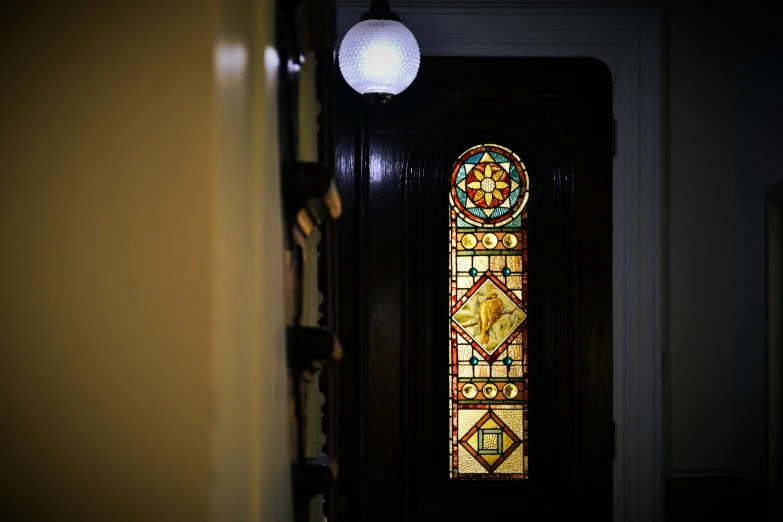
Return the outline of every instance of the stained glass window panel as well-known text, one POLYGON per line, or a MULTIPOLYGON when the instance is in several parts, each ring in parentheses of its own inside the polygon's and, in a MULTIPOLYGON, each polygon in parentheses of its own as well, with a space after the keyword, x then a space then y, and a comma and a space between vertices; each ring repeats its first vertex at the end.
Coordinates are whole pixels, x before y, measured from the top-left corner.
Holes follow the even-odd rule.
POLYGON ((527 170, 519 157, 506 147, 494 144, 483 144, 472 147, 459 156, 451 171, 449 199, 450 319, 449 355, 450 477, 456 479, 522 479, 528 477, 527 456, 528 371, 527 366, 527 205, 530 184, 527 170))

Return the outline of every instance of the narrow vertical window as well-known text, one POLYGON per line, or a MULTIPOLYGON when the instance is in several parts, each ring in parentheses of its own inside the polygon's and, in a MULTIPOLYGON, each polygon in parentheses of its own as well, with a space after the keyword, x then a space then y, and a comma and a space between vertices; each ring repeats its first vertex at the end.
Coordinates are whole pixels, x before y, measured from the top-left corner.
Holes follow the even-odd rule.
POLYGON ((528 174, 520 158, 508 148, 493 143, 473 147, 459 156, 451 172, 450 187, 450 236, 449 240, 450 310, 449 366, 450 370, 450 476, 455 479, 527 479, 527 405, 528 391, 527 356, 527 203, 529 192, 528 174))

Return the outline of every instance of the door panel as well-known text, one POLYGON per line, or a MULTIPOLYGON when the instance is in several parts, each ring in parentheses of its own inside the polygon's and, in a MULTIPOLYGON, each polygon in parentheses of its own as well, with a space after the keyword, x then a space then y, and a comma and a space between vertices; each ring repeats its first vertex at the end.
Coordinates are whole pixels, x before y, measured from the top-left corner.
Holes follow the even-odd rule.
POLYGON ((341 82, 338 92, 337 177, 345 211, 338 231, 339 299, 339 336, 346 350, 340 377, 341 520, 478 520, 502 515, 535 514, 537 519, 595 515, 607 520, 611 515, 611 461, 614 453, 611 415, 611 78, 603 64, 592 59, 494 58, 423 58, 419 76, 411 87, 386 106, 373 107, 341 82), (470 480, 449 478, 450 445, 449 379, 449 195, 452 166, 463 151, 481 143, 501 144, 519 155, 530 175, 528 258, 527 354, 528 408, 528 478, 513 480, 470 480))

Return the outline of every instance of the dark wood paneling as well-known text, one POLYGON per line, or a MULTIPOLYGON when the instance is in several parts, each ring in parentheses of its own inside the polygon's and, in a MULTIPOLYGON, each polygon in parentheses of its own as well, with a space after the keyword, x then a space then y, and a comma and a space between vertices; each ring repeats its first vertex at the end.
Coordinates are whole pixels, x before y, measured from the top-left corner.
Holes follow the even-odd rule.
POLYGON ((767 515, 767 483, 761 480, 740 475, 716 473, 712 475, 695 477, 675 477, 666 479, 666 521, 671 522, 689 522, 695 520, 733 520, 764 521, 768 520, 767 515))
POLYGON ((346 499, 340 520, 465 520, 523 514, 562 518, 571 513, 609 517, 611 510, 611 80, 604 65, 589 59, 494 59, 425 57, 415 84, 385 107, 373 107, 344 85, 338 90, 337 180, 346 205, 339 227, 340 337, 347 351, 341 370, 341 496, 346 499), (447 281, 447 173, 458 155, 473 144, 502 143, 521 156, 531 174, 529 257, 530 479, 518 481, 461 481, 448 479, 447 442, 447 281))
MULTIPOLYGON (((335 510, 337 464, 336 453, 339 449, 339 428, 333 421, 338 413, 336 408, 328 412, 325 428, 331 435, 327 449, 329 453, 312 457, 305 452, 307 428, 307 406, 314 398, 309 396, 310 383, 316 373, 338 363, 342 356, 342 348, 334 333, 337 317, 335 228, 333 220, 339 218, 341 203, 334 179, 334 84, 335 79, 334 44, 335 9, 332 1, 310 0, 279 0, 276 4, 276 48, 281 64, 278 70, 278 112, 282 206, 284 219, 286 336, 289 373, 289 423, 293 517, 296 522, 305 522, 310 519, 311 501, 314 496, 323 495, 326 500, 325 513, 330 514, 335 510), (317 63, 315 96, 322 109, 316 121, 320 128, 318 139, 318 159, 312 162, 303 162, 300 152, 300 72, 303 58, 313 52, 317 63), (325 294, 324 320, 319 327, 301 326, 305 239, 318 227, 322 233, 319 289, 325 294)), ((338 393, 337 371, 325 372, 322 387, 329 399, 338 393)))

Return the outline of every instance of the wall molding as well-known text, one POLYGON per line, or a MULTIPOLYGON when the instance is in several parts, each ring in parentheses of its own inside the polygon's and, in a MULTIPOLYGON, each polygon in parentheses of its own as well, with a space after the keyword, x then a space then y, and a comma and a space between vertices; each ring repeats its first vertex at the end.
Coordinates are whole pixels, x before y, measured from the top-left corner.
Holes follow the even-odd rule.
MULTIPOLYGON (((613 222, 613 297, 614 301, 613 378, 613 409, 617 430, 617 455, 614 465, 614 520, 620 522, 662 521, 663 517, 662 382, 662 184, 663 178, 661 13, 658 7, 596 7, 564 6, 546 7, 473 2, 449 5, 431 0, 394 3, 394 8, 417 37, 423 56, 588 56, 598 58, 608 66, 614 78, 614 113, 618 123, 617 154, 614 161, 613 222)), ((356 22, 369 3, 338 2, 338 39, 356 22)))

